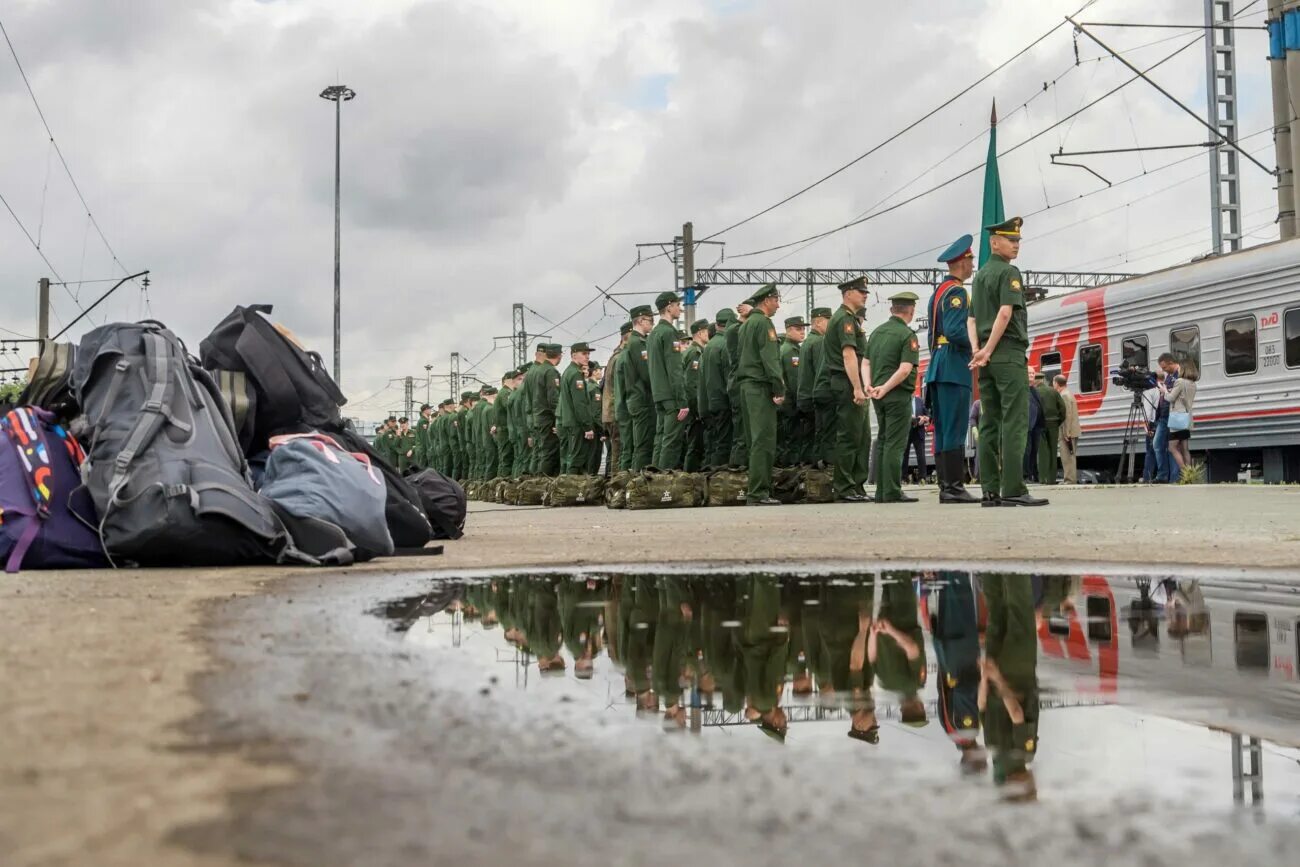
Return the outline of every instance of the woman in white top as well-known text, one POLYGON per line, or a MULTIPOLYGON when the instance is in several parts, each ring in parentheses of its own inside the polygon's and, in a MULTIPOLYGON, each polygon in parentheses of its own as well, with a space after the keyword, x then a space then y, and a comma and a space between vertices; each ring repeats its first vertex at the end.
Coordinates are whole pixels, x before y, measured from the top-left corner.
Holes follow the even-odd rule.
POLYGON ((1189 417, 1189 427, 1184 430, 1175 431, 1171 430, 1169 436, 1169 451, 1178 465, 1180 472, 1191 463, 1189 444, 1191 429, 1191 420, 1199 376, 1196 365, 1190 358, 1179 363, 1179 376, 1172 388, 1166 389, 1161 381, 1160 388, 1170 406, 1170 413, 1186 412, 1189 417))

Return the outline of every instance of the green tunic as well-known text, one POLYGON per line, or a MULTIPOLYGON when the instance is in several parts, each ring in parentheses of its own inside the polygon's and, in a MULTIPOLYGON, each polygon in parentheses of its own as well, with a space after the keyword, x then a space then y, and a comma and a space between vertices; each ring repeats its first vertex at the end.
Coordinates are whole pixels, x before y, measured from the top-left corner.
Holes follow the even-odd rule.
POLYGON ((882 398, 873 401, 878 421, 878 436, 881 444, 876 493, 877 502, 897 501, 901 496, 902 463, 911 424, 911 396, 916 386, 919 357, 919 339, 903 319, 892 316, 874 330, 867 344, 866 355, 871 365, 872 387, 881 387, 905 364, 910 363, 913 368, 905 379, 882 398))
POLYGON ((650 377, 649 354, 644 336, 634 330, 629 335, 628 343, 619 367, 621 378, 620 387, 629 415, 631 439, 622 443, 622 448, 629 451, 628 469, 638 471, 651 464, 653 458, 656 421, 656 416, 650 377))
POLYGON ((562 375, 559 386, 557 415, 560 443, 560 471, 565 474, 585 474, 590 460, 590 451, 596 441, 586 438, 587 433, 594 432, 597 426, 596 412, 589 394, 589 384, 584 375, 581 366, 572 361, 562 375))
POLYGON ((861 496, 868 477, 871 446, 871 433, 866 406, 855 404, 852 384, 844 365, 844 348, 851 347, 857 365, 865 353, 866 341, 861 325, 855 313, 842 304, 832 316, 821 345, 822 356, 815 379, 814 399, 833 408, 834 416, 827 416, 832 430, 827 432, 834 463, 833 486, 837 497, 861 496))
POLYGON ((772 474, 776 459, 777 439, 777 408, 772 399, 784 394, 785 387, 780 366, 776 331, 770 320, 756 308, 740 328, 737 341, 740 353, 736 374, 742 397, 743 427, 748 437, 748 476, 747 499, 750 503, 772 497, 772 474))
POLYGON ((1028 494, 1023 479, 1023 467, 1028 431, 1027 347, 1028 331, 1021 272, 1004 258, 994 255, 977 273, 972 287, 968 318, 974 320, 981 347, 986 345, 1000 307, 1011 306, 1012 314, 1005 331, 990 357, 989 363, 979 369, 978 381, 981 404, 979 431, 980 482, 986 496, 1016 497, 1028 494))

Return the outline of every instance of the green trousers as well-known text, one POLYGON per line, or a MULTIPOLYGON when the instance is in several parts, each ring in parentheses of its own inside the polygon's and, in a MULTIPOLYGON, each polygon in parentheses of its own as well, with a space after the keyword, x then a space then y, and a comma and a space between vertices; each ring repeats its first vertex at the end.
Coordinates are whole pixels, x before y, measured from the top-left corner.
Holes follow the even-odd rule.
POLYGON ((729 464, 733 442, 733 425, 731 412, 727 411, 711 414, 703 419, 705 446, 704 465, 710 467, 721 467, 729 464))
POLYGON ((534 461, 533 472, 537 475, 551 477, 558 475, 560 467, 560 445, 559 438, 552 425, 548 420, 540 423, 535 423, 533 428, 534 454, 534 461))
POLYGON ((1028 492, 1023 479, 1023 466, 1028 434, 1028 405, 1027 362, 1023 359, 1008 361, 993 361, 979 369, 979 387, 981 402, 979 430, 979 472, 981 487, 986 494, 1005 497, 1020 496, 1028 492))
POLYGON ((583 431, 569 427, 564 427, 559 430, 559 438, 561 447, 559 472, 566 475, 575 474, 587 474, 590 462, 591 454, 595 440, 586 439, 583 431))
POLYGON ((882 399, 873 401, 878 423, 878 436, 881 454, 876 470, 876 502, 896 502, 902 496, 901 481, 903 457, 911 427, 910 394, 905 393, 899 388, 882 399))
POLYGON ((631 415, 616 420, 619 432, 616 470, 621 471, 631 471, 634 455, 634 436, 631 415))
POLYGON ((585 470, 586 474, 594 476, 598 474, 600 470, 601 462, 605 449, 600 437, 602 436, 601 430, 597 429, 592 440, 587 445, 587 462, 585 470))
POLYGON ((834 466, 833 487, 837 497, 864 493, 863 487, 868 477, 871 448, 871 431, 866 405, 854 404, 852 386, 849 379, 837 377, 831 381, 835 394, 835 409, 833 462, 834 466))
POLYGON ((497 434, 497 467, 496 472, 498 477, 508 477, 512 474, 515 458, 515 451, 513 438, 499 430, 497 434))
POLYGON ((483 444, 481 450, 481 462, 480 477, 485 480, 495 478, 498 473, 498 449, 497 442, 493 439, 488 439, 483 444))
POLYGON ((527 436, 521 434, 515 440, 514 464, 510 474, 512 478, 518 478, 531 471, 531 449, 527 443, 527 436))
POLYGON ((680 409, 675 401, 661 401, 656 404, 654 445, 651 457, 651 465, 661 470, 682 470, 683 454, 685 438, 685 422, 677 419, 680 409))
POLYGON ((733 440, 728 461, 729 465, 741 467, 746 466, 748 462, 749 436, 745 426, 744 402, 738 384, 729 395, 733 420, 732 431, 733 440))
POLYGON ((787 400, 778 410, 778 436, 777 465, 782 466, 790 466, 799 463, 799 456, 801 449, 797 427, 798 423, 798 412, 797 407, 790 405, 788 395, 787 400))
POLYGON ((746 381, 741 383, 743 427, 748 435, 748 475, 747 500, 754 501, 772 497, 772 474, 776 458, 777 440, 777 408, 772 399, 770 385, 763 383, 746 381))
POLYGON ((683 458, 683 467, 688 472, 699 472, 705 464, 705 423, 699 412, 697 407, 692 407, 685 424, 683 458))
POLYGON ((1039 482, 1045 485, 1053 485, 1057 483, 1059 430, 1060 426, 1059 421, 1046 420, 1039 436, 1038 461, 1037 467, 1039 482))
POLYGON ((653 404, 629 401, 630 422, 632 435, 630 441, 626 440, 623 445, 626 449, 630 443, 631 459, 629 469, 637 473, 647 466, 651 465, 654 453, 656 419, 653 404))
POLYGON ((833 464, 834 456, 836 407, 832 401, 815 401, 813 403, 814 424, 812 452, 812 462, 821 461, 828 465, 833 464))

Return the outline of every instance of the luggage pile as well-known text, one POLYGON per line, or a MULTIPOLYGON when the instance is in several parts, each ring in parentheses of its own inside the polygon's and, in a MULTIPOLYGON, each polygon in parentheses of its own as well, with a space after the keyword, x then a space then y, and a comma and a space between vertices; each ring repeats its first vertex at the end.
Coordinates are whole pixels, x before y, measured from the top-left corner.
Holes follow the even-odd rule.
POLYGON ((204 566, 278 563, 340 565, 422 548, 433 538, 459 538, 465 522, 465 492, 433 469, 403 479, 341 416, 344 397, 315 352, 304 349, 291 332, 269 320, 270 305, 237 306, 201 343, 197 360, 166 326, 156 321, 106 324, 87 333, 78 344, 48 344, 21 399, 0 417, 0 553, 6 569, 116 566, 204 566))

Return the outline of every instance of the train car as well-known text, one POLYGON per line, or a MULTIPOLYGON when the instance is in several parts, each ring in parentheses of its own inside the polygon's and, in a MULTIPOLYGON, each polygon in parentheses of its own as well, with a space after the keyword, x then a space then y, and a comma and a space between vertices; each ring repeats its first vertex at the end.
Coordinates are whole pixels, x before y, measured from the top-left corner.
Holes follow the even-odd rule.
MULTIPOLYGON (((1051 296, 1029 305, 1030 364, 1050 375, 1064 373, 1077 400, 1081 423, 1080 466, 1115 474, 1135 393, 1111 381, 1114 369, 1132 365, 1154 368, 1161 352, 1195 360, 1201 374, 1193 415, 1194 428, 1190 446, 1195 458, 1205 461, 1210 482, 1237 481, 1242 465, 1259 465, 1267 482, 1300 482, 1300 240, 1268 244, 1147 274, 1114 284, 1051 296)), ((1139 464, 1146 446, 1140 435, 1136 444, 1139 464)))

